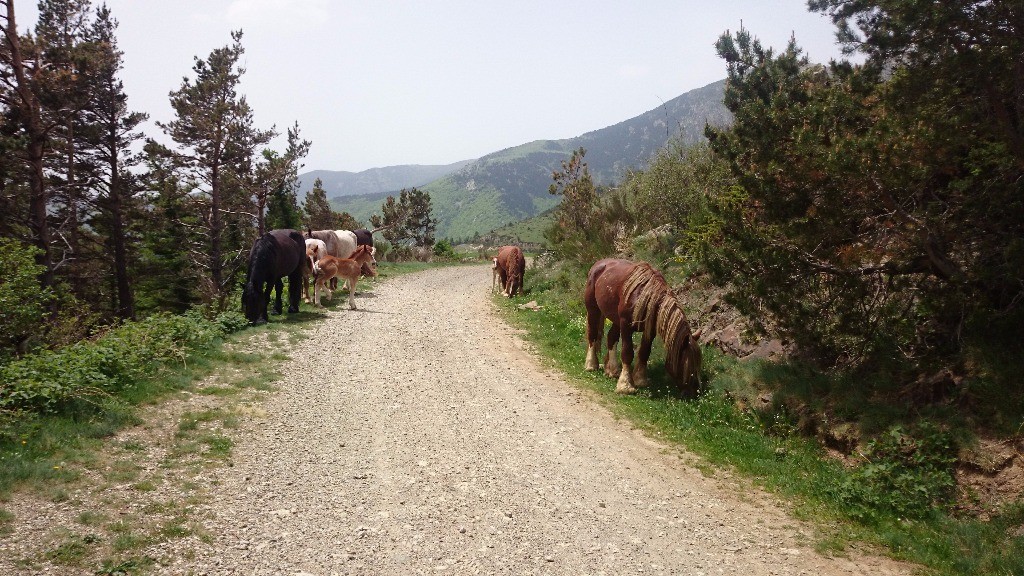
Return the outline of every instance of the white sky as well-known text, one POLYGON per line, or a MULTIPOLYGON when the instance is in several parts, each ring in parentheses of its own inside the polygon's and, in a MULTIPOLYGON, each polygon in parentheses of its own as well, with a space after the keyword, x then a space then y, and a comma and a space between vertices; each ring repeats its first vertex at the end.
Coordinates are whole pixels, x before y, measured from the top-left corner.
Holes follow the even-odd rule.
MULTIPOLYGON (((404 164, 446 164, 476 157, 534 140, 569 138, 631 118, 683 93, 725 77, 725 66, 712 47, 721 33, 743 25, 764 43, 781 51, 792 33, 813 61, 822 62, 840 56, 828 18, 807 12, 805 0, 646 0, 618 1, 504 0, 357 1, 301 0, 106 0, 120 25, 117 34, 125 65, 122 75, 131 108, 163 121, 173 118, 167 93, 180 87, 183 76, 192 77, 193 57, 206 58, 213 49, 230 44, 230 31, 242 28, 245 72, 240 87, 253 109, 258 129, 274 125, 282 133, 297 120, 303 137, 313 143, 302 172, 313 169, 360 171, 368 168, 404 164)), ((21 30, 35 23, 35 1, 16 0, 21 30)), ((146 134, 166 141, 150 123, 146 134)), ((283 137, 273 147, 283 151, 283 137)))

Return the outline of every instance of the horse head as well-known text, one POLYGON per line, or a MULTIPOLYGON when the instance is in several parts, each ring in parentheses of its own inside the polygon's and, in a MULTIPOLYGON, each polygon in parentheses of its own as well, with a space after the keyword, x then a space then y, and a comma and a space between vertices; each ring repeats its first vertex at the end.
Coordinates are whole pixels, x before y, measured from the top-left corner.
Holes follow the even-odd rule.
POLYGON ((368 245, 360 245, 352 256, 353 259, 360 263, 361 273, 366 276, 376 277, 377 273, 377 262, 375 258, 376 248, 368 245))
POLYGON ((686 393, 691 393, 695 395, 699 392, 700 384, 700 374, 702 362, 702 351, 698 339, 701 333, 701 329, 697 329, 690 334, 685 345, 679 351, 680 356, 677 369, 679 373, 674 375, 686 393))
POLYGON ((315 275, 318 270, 317 263, 321 256, 319 252, 319 246, 315 244, 307 244, 306 249, 306 265, 309 271, 315 275))

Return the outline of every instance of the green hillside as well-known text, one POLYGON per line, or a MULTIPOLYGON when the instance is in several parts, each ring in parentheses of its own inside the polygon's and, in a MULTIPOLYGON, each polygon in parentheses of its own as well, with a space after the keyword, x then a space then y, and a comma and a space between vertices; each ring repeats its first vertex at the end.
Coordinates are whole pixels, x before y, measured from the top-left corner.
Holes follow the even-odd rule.
MULTIPOLYGON (((469 239, 508 224, 529 218, 557 205, 560 198, 548 194, 552 172, 560 169, 561 162, 569 158, 573 150, 583 147, 587 150, 586 161, 596 184, 609 186, 620 180, 628 169, 644 167, 653 154, 671 140, 694 143, 702 139, 705 124, 724 125, 732 120, 722 102, 724 80, 686 93, 655 109, 623 122, 573 138, 561 140, 539 140, 489 154, 455 171, 419 188, 429 193, 438 223, 436 236, 440 238, 469 239)), ((330 200, 336 209, 347 211, 363 221, 379 210, 388 193, 355 196, 335 197, 330 200)))

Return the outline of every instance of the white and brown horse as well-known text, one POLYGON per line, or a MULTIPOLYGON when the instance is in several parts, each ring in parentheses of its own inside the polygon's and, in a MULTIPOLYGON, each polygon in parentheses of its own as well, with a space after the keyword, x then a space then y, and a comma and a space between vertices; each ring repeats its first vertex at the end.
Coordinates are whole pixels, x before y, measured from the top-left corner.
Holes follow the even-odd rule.
POLYGON ((305 238, 307 264, 303 270, 303 295, 305 303, 311 303, 310 290, 310 280, 314 265, 321 257, 329 253, 324 241, 314 238, 305 238))
POLYGON ((366 245, 361 245, 352 253, 350 258, 337 258, 330 255, 322 256, 313 264, 314 288, 314 305, 320 307, 320 293, 325 290, 328 301, 332 300, 332 290, 328 287, 330 280, 339 278, 345 281, 349 288, 349 307, 356 310, 355 299, 356 284, 362 272, 366 271, 368 276, 376 276, 376 261, 373 254, 373 248, 366 245))
POLYGON ((630 394, 648 385, 647 364, 655 336, 660 335, 665 344, 667 371, 677 382, 684 394, 694 396, 698 391, 702 353, 697 341, 699 331, 692 331, 689 322, 662 274, 646 263, 619 259, 603 259, 595 263, 589 272, 584 294, 584 301, 587 312, 587 335, 588 347, 585 370, 597 370, 605 319, 609 319, 612 323, 607 335, 607 349, 604 372, 609 377, 618 377, 616 392, 630 394), (631 366, 634 359, 632 336, 635 331, 643 332, 635 369, 631 366), (621 363, 615 352, 620 335, 622 343, 621 363))

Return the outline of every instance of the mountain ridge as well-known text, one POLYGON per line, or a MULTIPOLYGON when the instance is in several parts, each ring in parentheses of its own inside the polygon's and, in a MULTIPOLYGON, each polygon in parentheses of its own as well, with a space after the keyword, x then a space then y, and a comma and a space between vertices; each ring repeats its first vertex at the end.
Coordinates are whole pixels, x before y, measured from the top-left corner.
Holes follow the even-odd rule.
POLYGON ((619 181, 629 169, 643 168, 654 153, 674 138, 687 145, 703 141, 705 124, 724 125, 731 122, 731 116, 722 102, 725 80, 719 81, 687 92, 633 118, 571 138, 556 140, 537 140, 484 155, 426 184, 405 184, 390 191, 354 196, 330 197, 335 209, 347 211, 361 221, 378 212, 384 199, 402 188, 416 186, 430 194, 435 217, 438 221, 436 236, 442 238, 468 239, 513 222, 533 216, 558 204, 561 198, 548 193, 553 171, 561 170, 561 162, 569 159, 573 151, 581 147, 586 150, 585 161, 596 185, 609 185, 619 181))
POLYGON ((401 165, 372 168, 358 172, 323 170, 313 170, 298 175, 298 190, 309 192, 317 178, 321 178, 323 188, 329 198, 390 192, 404 188, 423 186, 445 175, 460 169, 475 160, 470 159, 444 165, 401 165))

